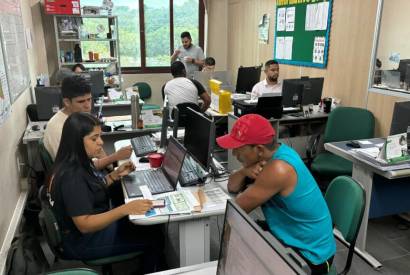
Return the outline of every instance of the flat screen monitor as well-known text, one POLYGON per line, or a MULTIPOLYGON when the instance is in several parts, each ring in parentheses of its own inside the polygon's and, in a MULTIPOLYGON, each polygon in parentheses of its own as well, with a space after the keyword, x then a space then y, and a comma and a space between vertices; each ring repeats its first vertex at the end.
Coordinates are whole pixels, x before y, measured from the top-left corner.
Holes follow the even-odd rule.
POLYGON ((35 93, 37 109, 38 116, 39 120, 49 120, 62 106, 61 87, 57 86, 45 87, 39 86, 35 88, 35 93))
POLYGON ((261 70, 261 66, 256 66, 254 67, 239 67, 238 70, 236 86, 236 93, 242 93, 251 92, 254 85, 260 81, 261 70))
POLYGON ((223 231, 221 240, 217 271, 218 275, 246 275, 250 274, 265 275, 272 275, 309 274, 310 271, 305 262, 297 256, 294 258, 289 255, 290 250, 286 248, 275 238, 272 235, 261 230, 259 226, 238 206, 233 201, 227 201, 223 231))
POLYGON ((301 105, 304 86, 303 85, 300 81, 300 79, 287 79, 283 81, 282 89, 283 105, 285 108, 288 107, 297 107, 301 105))
POLYGON ((104 74, 102 70, 100 71, 92 71, 81 73, 81 74, 84 78, 90 82, 92 95, 93 99, 97 99, 98 98, 103 94, 104 94, 104 74))
POLYGON ((316 105, 320 103, 322 95, 323 86, 324 80, 324 78, 320 77, 321 78, 316 78, 302 77, 300 80, 304 87, 303 88, 302 100, 301 104, 304 106, 307 105, 312 104, 316 105))
POLYGON ((282 105, 282 96, 277 96, 277 94, 273 93, 272 95, 268 96, 264 93, 261 97, 260 96, 256 105, 256 113, 259 114, 267 119, 273 118, 272 117, 277 119, 282 117, 283 106, 282 105))
POLYGON ((400 59, 398 70, 400 73, 400 80, 402 83, 405 79, 407 69, 407 65, 409 65, 410 63, 410 59, 402 59, 401 61, 400 59))
POLYGON ((410 101, 405 101, 401 102, 396 102, 394 108, 393 114, 390 131, 390 135, 400 134, 403 133, 407 132, 407 127, 410 126, 410 101))
POLYGON ((187 113, 185 129, 184 144, 187 150, 203 167, 208 168, 210 167, 211 157, 214 143, 215 139, 215 124, 213 120, 207 117, 202 113, 195 111, 191 108, 187 108, 187 113))

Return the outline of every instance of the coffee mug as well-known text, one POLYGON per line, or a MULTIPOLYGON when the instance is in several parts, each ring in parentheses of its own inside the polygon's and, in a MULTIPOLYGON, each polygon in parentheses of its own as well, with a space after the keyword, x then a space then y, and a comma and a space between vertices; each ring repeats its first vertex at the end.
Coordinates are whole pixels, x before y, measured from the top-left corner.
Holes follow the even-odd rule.
POLYGON ((152 168, 157 168, 161 167, 164 157, 164 155, 160 153, 152 153, 147 156, 149 160, 150 166, 152 168))

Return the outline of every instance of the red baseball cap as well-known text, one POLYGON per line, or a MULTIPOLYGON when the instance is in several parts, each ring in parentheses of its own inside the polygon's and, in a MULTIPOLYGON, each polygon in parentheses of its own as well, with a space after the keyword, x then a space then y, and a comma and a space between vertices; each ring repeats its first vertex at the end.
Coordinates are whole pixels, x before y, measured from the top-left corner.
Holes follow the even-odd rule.
POLYGON ((249 114, 241 117, 236 121, 230 133, 226 135, 220 137, 216 139, 219 146, 226 149, 234 149, 246 145, 261 145, 268 144, 272 142, 275 135, 275 131, 269 121, 263 117, 259 115, 255 114, 249 114))

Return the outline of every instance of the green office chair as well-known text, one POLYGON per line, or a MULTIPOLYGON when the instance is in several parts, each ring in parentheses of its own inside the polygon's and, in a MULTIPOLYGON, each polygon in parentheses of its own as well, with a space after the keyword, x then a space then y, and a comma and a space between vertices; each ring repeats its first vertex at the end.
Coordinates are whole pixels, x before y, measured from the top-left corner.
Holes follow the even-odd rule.
POLYGON ((43 139, 40 139, 38 143, 38 150, 40 157, 41 162, 45 173, 47 174, 50 170, 54 163, 54 162, 51 156, 45 147, 43 141, 43 139))
MULTIPOLYGON (((374 128, 375 122, 373 114, 369 111, 365 109, 350 107, 339 107, 330 113, 326 126, 323 139, 325 143, 330 142, 345 141, 370 138, 374 138, 374 128)), ((308 148, 307 153, 308 158, 313 159, 310 165, 311 170, 315 176, 329 180, 341 175, 347 175, 351 176, 352 172, 352 164, 351 162, 329 152, 323 152, 319 153, 315 156, 320 137, 317 135, 311 144, 308 148)))
POLYGON ((62 270, 47 272, 46 275, 96 275, 100 274, 96 271, 91 269, 83 268, 73 268, 69 269, 62 270))
MULTIPOLYGON (((328 206, 334 227, 340 232, 343 237, 343 240, 349 242, 349 248, 348 255, 344 269, 340 274, 347 274, 350 269, 352 263, 356 241, 364 213, 366 200, 365 191, 361 185, 350 177, 346 176, 339 176, 331 182, 325 194, 325 199, 328 206)), ((327 274, 337 274, 335 267, 332 264, 331 271, 327 274)), ((340 238, 335 235, 338 239, 340 238)))
MULTIPOLYGON (((141 99, 145 101, 147 99, 151 98, 152 92, 151 88, 149 84, 145 82, 138 82, 134 84, 133 83, 133 87, 138 87, 138 90, 140 98, 141 99)), ((142 108, 143 110, 156 109, 160 109, 160 107, 159 105, 151 104, 147 104, 145 102, 142 108)))
MULTIPOLYGON (((62 242, 62 238, 60 229, 53 211, 50 206, 48 202, 43 200, 42 203, 42 209, 39 214, 39 222, 43 233, 49 246, 56 258, 64 259, 63 253, 62 242)), ((83 261, 86 265, 93 266, 102 266, 102 270, 103 274, 113 274, 112 268, 112 264, 130 260, 140 256, 143 252, 139 251, 137 252, 129 253, 115 256, 107 257, 99 259, 83 261)))

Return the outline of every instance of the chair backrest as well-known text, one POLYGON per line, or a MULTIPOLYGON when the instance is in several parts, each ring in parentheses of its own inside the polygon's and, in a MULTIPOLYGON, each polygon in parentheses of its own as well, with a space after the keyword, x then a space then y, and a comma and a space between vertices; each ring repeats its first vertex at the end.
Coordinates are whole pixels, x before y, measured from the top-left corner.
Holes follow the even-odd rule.
MULTIPOLYGON (((178 127, 185 127, 186 123, 186 118, 188 114, 187 109, 188 107, 195 111, 200 112, 202 112, 200 108, 197 104, 193 103, 181 103, 176 105, 176 108, 177 106, 179 116, 178 117, 178 127)), ((173 116, 174 118, 174 115, 173 116)))
POLYGON ((42 208, 39 214, 39 221, 42 232, 46 239, 49 246, 56 257, 61 257, 62 253, 63 253, 61 232, 56 218, 53 211, 50 206, 48 202, 43 200, 42 204, 42 208))
POLYGON ((56 271, 52 271, 45 274, 47 275, 96 275, 100 274, 96 271, 86 268, 72 268, 68 269, 60 270, 56 271))
POLYGON ((151 90, 151 88, 149 84, 145 82, 138 82, 132 85, 138 87, 138 89, 139 95, 142 100, 150 98, 152 93, 151 90))
POLYGON ((343 274, 346 274, 350 268, 356 242, 363 216, 366 202, 365 191, 360 184, 350 177, 346 176, 340 176, 331 181, 325 195, 325 199, 331 215, 333 224, 337 230, 341 233, 344 239, 350 244, 348 256, 343 274))
POLYGON ((333 142, 349 140, 356 139, 365 139, 374 137, 374 130, 375 120, 373 114, 369 111, 365 109, 358 108, 352 107, 338 107, 330 113, 327 123, 324 135, 324 142, 333 142))
POLYGON ((37 109, 37 104, 28 104, 26 108, 26 112, 28 116, 30 121, 35 122, 35 121, 39 121, 37 109))
POLYGON ((40 157, 43 167, 44 171, 47 173, 51 168, 53 166, 54 162, 51 156, 45 147, 42 139, 40 139, 38 143, 38 148, 40 157))

